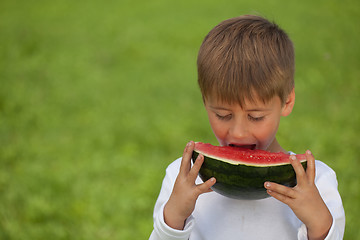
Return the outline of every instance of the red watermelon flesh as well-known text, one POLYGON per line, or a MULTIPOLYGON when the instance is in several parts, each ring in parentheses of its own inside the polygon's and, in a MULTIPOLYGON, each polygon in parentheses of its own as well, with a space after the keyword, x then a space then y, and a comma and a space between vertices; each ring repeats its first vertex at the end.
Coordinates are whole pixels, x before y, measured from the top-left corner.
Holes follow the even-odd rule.
MULTIPOLYGON (((262 150, 253 150, 245 148, 238 147, 232 146, 214 146, 208 143, 196 142, 195 145, 195 151, 203 155, 208 157, 212 157, 232 164, 242 164, 255 166, 262 167, 260 166, 278 165, 289 164, 289 159, 290 155, 280 152, 274 153, 262 150)), ((296 156, 301 162, 306 161, 305 154, 297 154, 296 156)))

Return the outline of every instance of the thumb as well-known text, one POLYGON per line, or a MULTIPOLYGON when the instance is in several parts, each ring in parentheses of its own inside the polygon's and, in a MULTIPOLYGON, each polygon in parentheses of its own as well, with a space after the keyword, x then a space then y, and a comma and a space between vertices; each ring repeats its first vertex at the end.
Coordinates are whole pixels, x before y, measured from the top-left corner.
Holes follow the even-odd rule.
POLYGON ((198 193, 198 195, 209 192, 213 191, 211 189, 211 187, 216 183, 216 179, 213 177, 209 179, 205 182, 201 184, 197 185, 198 193))

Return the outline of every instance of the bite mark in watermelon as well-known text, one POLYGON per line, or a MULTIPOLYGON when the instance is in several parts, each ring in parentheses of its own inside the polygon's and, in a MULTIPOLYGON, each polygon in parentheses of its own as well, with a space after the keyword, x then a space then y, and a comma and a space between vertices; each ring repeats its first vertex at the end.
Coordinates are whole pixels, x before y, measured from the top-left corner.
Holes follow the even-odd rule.
MULTIPOLYGON (((286 186, 293 187, 296 185, 296 177, 295 172, 289 160, 290 155, 283 153, 273 153, 262 150, 252 150, 243 148, 228 146, 214 146, 206 143, 196 142, 192 157, 194 162, 199 154, 204 155, 204 162, 199 172, 200 177, 204 182, 212 177, 216 177, 216 184, 211 188, 216 192, 228 197, 238 199, 260 199, 269 197, 264 186, 264 182, 268 181, 278 183, 286 186)), ((305 154, 296 155, 306 171, 307 164, 305 154)))

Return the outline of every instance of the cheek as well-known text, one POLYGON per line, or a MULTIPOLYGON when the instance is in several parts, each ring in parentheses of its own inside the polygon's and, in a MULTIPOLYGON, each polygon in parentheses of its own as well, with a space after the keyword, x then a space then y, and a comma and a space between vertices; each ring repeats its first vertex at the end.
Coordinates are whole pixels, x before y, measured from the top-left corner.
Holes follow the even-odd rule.
POLYGON ((226 128, 226 124, 222 123, 220 123, 217 119, 213 117, 209 117, 209 121, 214 134, 220 143, 221 141, 222 143, 222 139, 225 139, 227 132, 226 128))
POLYGON ((263 142, 263 144, 267 145, 272 142, 275 137, 276 133, 278 129, 278 122, 276 121, 272 121, 265 124, 260 128, 257 128, 257 139, 263 142))

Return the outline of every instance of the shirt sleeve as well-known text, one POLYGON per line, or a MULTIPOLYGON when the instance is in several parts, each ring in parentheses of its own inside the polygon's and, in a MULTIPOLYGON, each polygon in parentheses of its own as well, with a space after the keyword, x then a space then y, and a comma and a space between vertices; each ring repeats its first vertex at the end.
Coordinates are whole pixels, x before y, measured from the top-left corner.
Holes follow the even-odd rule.
MULTIPOLYGON (((338 191, 338 184, 335 172, 329 167, 325 164, 319 161, 316 161, 316 174, 315 183, 319 191, 321 196, 328 208, 332 216, 333 220, 332 225, 325 240, 339 240, 343 239, 344 232, 345 228, 345 214, 340 195, 338 191)), ((298 235, 298 240, 308 240, 306 227, 304 224, 299 228, 298 235)))
POLYGON ((166 224, 164 220, 164 207, 170 196, 177 176, 180 168, 181 159, 179 159, 170 164, 166 171, 166 174, 161 187, 160 193, 155 205, 153 219, 154 217, 154 228, 150 236, 149 240, 184 240, 189 239, 192 230, 195 223, 194 217, 190 216, 186 221, 184 229, 182 230, 173 229, 166 224))

